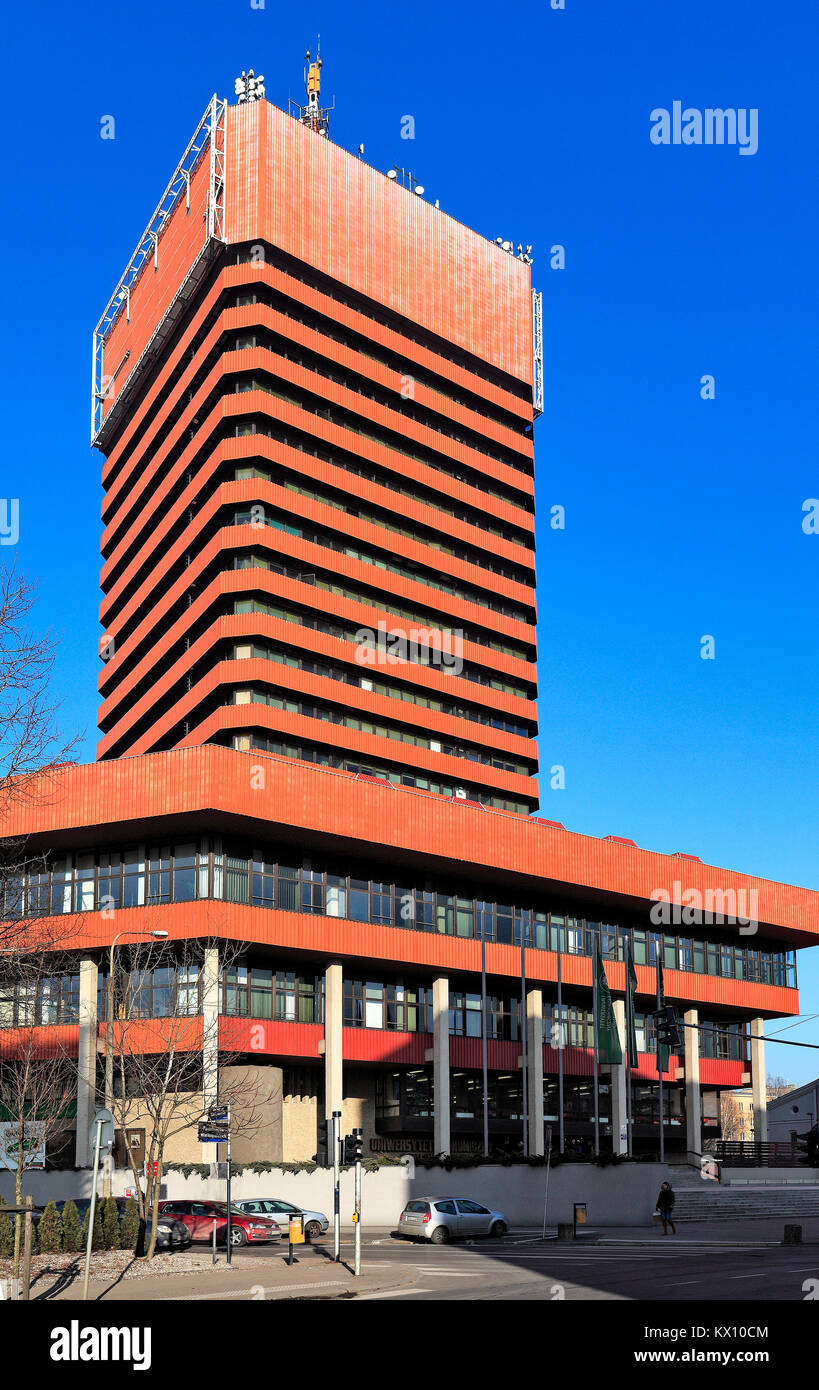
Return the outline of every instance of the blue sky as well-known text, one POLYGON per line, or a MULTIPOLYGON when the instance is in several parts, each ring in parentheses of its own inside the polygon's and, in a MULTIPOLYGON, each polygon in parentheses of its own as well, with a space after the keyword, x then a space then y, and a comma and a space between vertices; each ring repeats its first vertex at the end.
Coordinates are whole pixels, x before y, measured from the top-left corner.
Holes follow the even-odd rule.
MULTIPOLYGON (((63 635, 55 681, 66 725, 86 730, 83 758, 94 758, 95 735, 100 457, 88 449, 90 333, 212 91, 232 97, 234 75, 251 65, 266 75, 268 97, 280 105, 301 91, 303 53, 321 31, 325 92, 336 97, 334 137, 385 170, 394 160, 411 167, 443 208, 485 234, 534 243, 534 281, 544 294, 547 407, 535 430, 538 466, 541 767, 565 766, 566 790, 551 791, 544 775, 542 814, 591 835, 621 834, 648 848, 691 852, 712 863, 819 888, 816 697, 819 657, 813 629, 819 538, 802 533, 802 501, 819 494, 816 446, 816 221, 815 76, 819 31, 809 6, 742 0, 663 6, 643 0, 566 0, 563 12, 543 0, 525 10, 456 0, 452 4, 251 6, 248 0, 202 0, 194 9, 149 1, 100 9, 84 0, 70 7, 15 7, 6 21, 9 209, 2 228, 8 266, 3 372, 8 391, 1 493, 21 498, 20 564, 40 585, 40 618, 63 635), (649 140, 650 112, 678 100, 688 107, 757 108, 760 149, 751 157, 732 147, 656 147, 649 140), (566 507, 566 531, 548 529, 549 507, 566 507), (549 269, 549 246, 566 246, 566 270, 549 269), (415 116, 415 143, 399 138, 405 114, 415 116), (715 400, 700 399, 702 375, 715 377, 715 400), (116 118, 116 139, 99 138, 105 115, 116 118), (715 660, 699 657, 705 634, 715 637, 715 660)), ((815 1054, 769 1048, 769 1069, 803 1081, 816 1074, 815 1054)), ((802 1011, 819 1010, 819 964, 801 962, 802 1011)), ((819 1042, 815 1022, 787 1035, 819 1042)))

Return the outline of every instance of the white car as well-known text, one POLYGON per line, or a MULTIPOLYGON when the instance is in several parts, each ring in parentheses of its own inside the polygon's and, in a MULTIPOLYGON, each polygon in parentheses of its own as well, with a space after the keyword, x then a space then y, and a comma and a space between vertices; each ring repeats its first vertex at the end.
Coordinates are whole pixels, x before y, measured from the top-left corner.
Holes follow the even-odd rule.
POLYGON ((261 1215, 276 1220, 282 1230, 283 1237, 287 1239, 290 1216, 301 1216, 303 1220, 303 1231, 307 1241, 312 1241, 327 1232, 329 1225, 328 1217, 322 1213, 305 1209, 280 1199, 240 1199, 233 1204, 245 1213, 261 1215))
POLYGON ((450 1239, 482 1235, 500 1238, 509 1230, 509 1223, 503 1213, 486 1207, 472 1199, 458 1198, 430 1197, 410 1200, 399 1217, 398 1234, 404 1237, 425 1239, 437 1244, 444 1243, 450 1239))

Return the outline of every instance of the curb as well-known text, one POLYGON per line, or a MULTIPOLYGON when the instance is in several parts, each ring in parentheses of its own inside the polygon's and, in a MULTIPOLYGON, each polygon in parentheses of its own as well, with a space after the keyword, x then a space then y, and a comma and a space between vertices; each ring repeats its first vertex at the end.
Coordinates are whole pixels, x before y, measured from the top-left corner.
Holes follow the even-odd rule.
POLYGON ((178 1296, 165 1300, 169 1302, 186 1301, 218 1301, 240 1298, 250 1298, 255 1289, 261 1290, 264 1297, 258 1301, 290 1301, 327 1296, 331 1300, 342 1298, 354 1299, 360 1291, 368 1296, 398 1289, 410 1288, 417 1280, 417 1275, 414 1271, 410 1278, 395 1279, 374 1285, 366 1284, 363 1288, 345 1280, 326 1280, 313 1282, 296 1287, 289 1285, 266 1286, 259 1284, 241 1290, 228 1290, 212 1294, 204 1293, 178 1296))
MULTIPOLYGON (((799 1246, 785 1246, 783 1241, 761 1239, 754 1241, 725 1241, 701 1239, 680 1241, 675 1239, 668 1246, 662 1245, 662 1249, 683 1247, 690 1248, 717 1248, 726 1250, 748 1248, 753 1249, 768 1248, 799 1249, 799 1246)), ((642 1248, 656 1248, 660 1243, 656 1240, 646 1240, 618 1238, 601 1238, 595 1243, 599 1245, 622 1246, 638 1246, 642 1248)), ((802 1242, 802 1246, 816 1244, 816 1242, 802 1242)))

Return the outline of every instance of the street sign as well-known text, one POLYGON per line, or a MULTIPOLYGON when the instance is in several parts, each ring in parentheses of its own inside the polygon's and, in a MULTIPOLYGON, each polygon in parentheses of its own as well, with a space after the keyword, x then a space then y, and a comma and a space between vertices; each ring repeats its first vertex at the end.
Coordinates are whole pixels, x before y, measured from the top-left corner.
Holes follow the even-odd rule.
POLYGON ((100 1124, 100 1156, 107 1156, 114 1144, 114 1118, 109 1110, 102 1108, 95 1111, 89 1130, 89 1145, 93 1153, 97 1143, 97 1134, 98 1124, 100 1124))
POLYGON ((223 1105, 214 1105, 209 1108, 208 1113, 208 1118, 211 1122, 229 1125, 229 1114, 227 1106, 223 1105))
POLYGON ((229 1131, 227 1125, 222 1125, 206 1121, 201 1121, 198 1127, 198 1136, 199 1142, 206 1143, 212 1142, 216 1143, 227 1142, 229 1135, 229 1131))

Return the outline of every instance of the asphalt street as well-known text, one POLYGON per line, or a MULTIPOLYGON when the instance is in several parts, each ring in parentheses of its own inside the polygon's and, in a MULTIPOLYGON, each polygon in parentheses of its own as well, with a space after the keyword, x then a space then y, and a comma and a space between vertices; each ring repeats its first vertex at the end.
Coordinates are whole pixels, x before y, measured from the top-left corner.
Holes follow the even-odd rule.
MULTIPOLYGON (((693 1246, 677 1243, 662 1248, 610 1245, 587 1237, 568 1246, 528 1236, 434 1246, 397 1240, 386 1234, 362 1240, 362 1269, 388 1273, 400 1266, 413 1274, 414 1282, 406 1289, 362 1294, 356 1301, 389 1300, 558 1300, 735 1301, 800 1301, 819 1296, 819 1247, 814 1245, 794 1248, 693 1246)), ((298 1259, 323 1260, 333 1249, 331 1240, 298 1250, 298 1259)), ((351 1265, 354 1244, 345 1236, 341 1246, 341 1260, 351 1265)), ((252 1253, 257 1257, 264 1251, 272 1260, 282 1260, 280 1247, 256 1247, 252 1253)))

